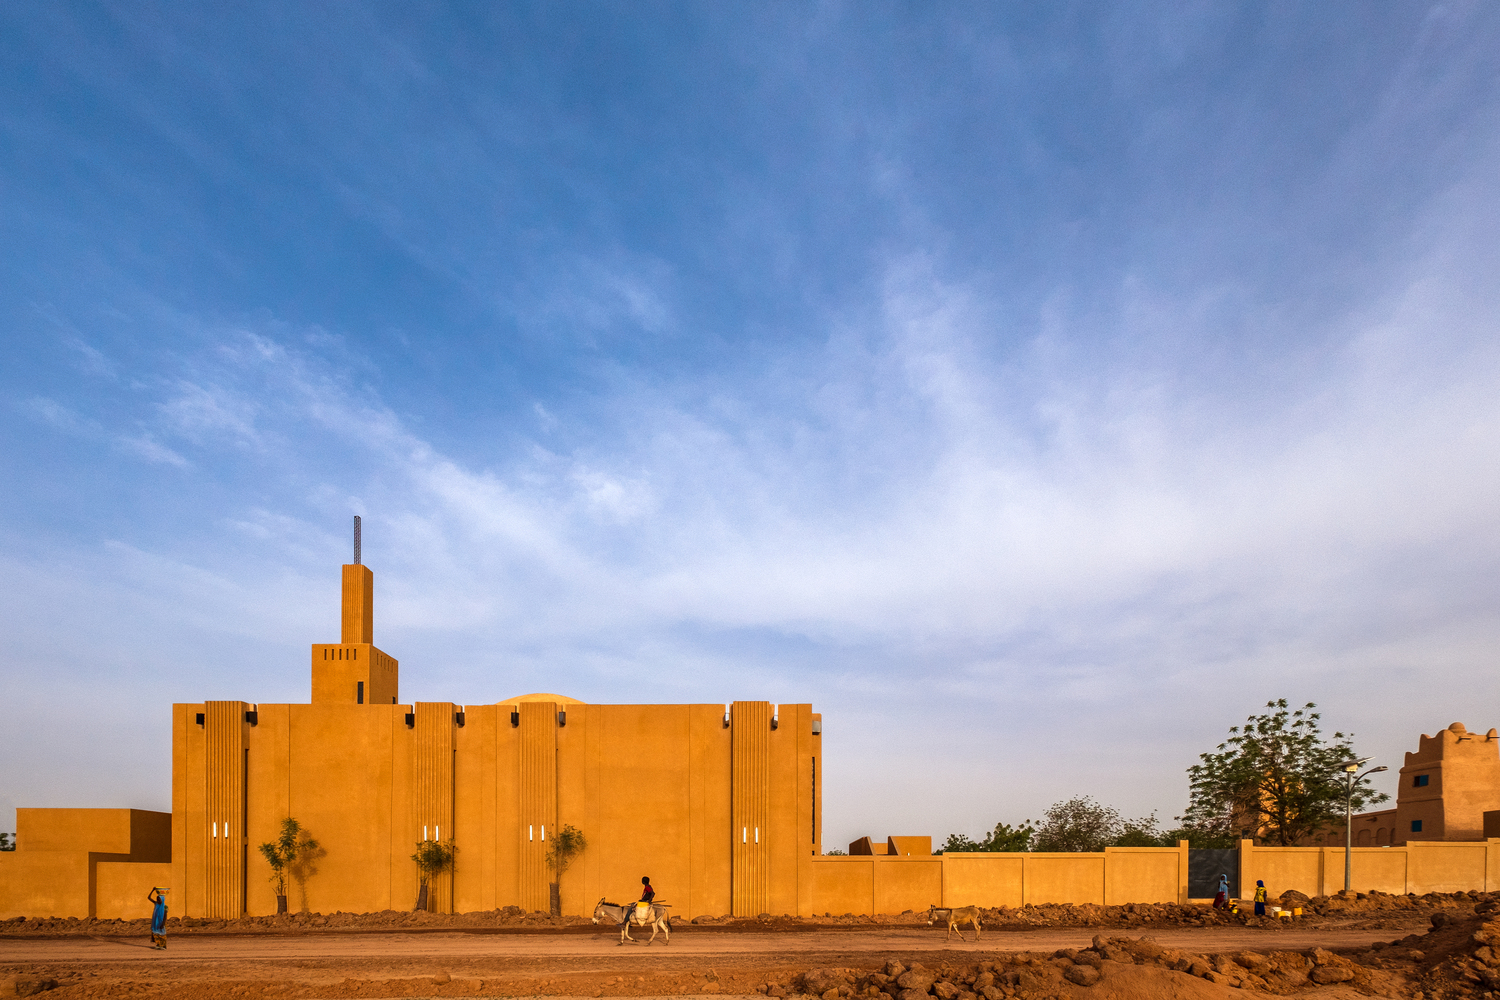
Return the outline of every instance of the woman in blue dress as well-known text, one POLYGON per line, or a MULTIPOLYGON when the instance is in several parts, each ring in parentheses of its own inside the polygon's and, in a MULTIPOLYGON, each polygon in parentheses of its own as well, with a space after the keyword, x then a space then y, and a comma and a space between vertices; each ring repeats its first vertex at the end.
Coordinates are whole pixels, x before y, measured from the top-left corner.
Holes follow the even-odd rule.
POLYGON ((165 890, 159 887, 154 887, 148 894, 148 899, 155 903, 151 923, 151 939, 156 949, 166 949, 165 926, 167 911, 167 905, 165 895, 165 890))

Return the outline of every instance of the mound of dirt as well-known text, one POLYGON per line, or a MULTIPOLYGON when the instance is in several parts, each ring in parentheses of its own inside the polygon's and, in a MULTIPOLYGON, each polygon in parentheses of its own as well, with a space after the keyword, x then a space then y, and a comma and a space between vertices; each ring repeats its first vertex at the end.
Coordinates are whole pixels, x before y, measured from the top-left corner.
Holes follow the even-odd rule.
MULTIPOLYGON (((880 972, 817 968, 763 983, 757 991, 770 997, 798 1000, 887 1000, 1036 1000, 1066 996, 1138 1000, 1156 997, 1219 997, 1231 989, 1286 994, 1320 991, 1337 985, 1361 995, 1456 999, 1500 997, 1500 893, 1439 895, 1428 902, 1445 904, 1430 914, 1428 931, 1344 955, 1319 948, 1301 952, 1275 950, 1204 954, 1163 947, 1149 936, 1140 938, 1095 936, 1091 947, 1041 954, 1021 952, 978 964, 926 966, 892 960, 880 972)), ((1379 909, 1385 901, 1372 898, 1370 909, 1379 909)), ((1386 897, 1405 901, 1415 897, 1386 897)))
MULTIPOLYGON (((590 924, 589 917, 575 916, 554 917, 542 912, 528 912, 513 906, 500 909, 454 914, 388 910, 368 913, 297 913, 274 916, 244 917, 232 920, 189 917, 170 917, 167 922, 167 934, 284 934, 297 932, 424 929, 457 930, 476 928, 563 928, 590 924)), ((148 933, 149 917, 133 920, 78 918, 17 918, 0 921, 0 937, 13 936, 57 937, 64 936, 134 936, 148 933)))
POLYGON ((879 972, 860 973, 849 969, 813 969, 799 976, 764 984, 757 990, 770 997, 833 999, 862 997, 872 1000, 922 1000, 933 996, 939 1000, 1031 1000, 1076 995, 1124 998, 1222 996, 1229 989, 1287 993, 1339 983, 1380 995, 1399 978, 1384 970, 1370 970, 1346 958, 1318 949, 1307 953, 1279 951, 1205 955, 1164 948, 1151 938, 1099 937, 1087 949, 1063 949, 1049 954, 1017 953, 973 965, 940 965, 934 968, 892 960, 879 972))

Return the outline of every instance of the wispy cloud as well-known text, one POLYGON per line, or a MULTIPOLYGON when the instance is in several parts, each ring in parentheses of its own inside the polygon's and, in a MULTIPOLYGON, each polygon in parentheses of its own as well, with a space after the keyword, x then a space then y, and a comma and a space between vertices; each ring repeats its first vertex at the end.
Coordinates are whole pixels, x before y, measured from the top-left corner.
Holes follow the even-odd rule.
MULTIPOLYGON (((693 31, 603 6, 560 38, 510 9, 465 28, 355 8, 200 21, 0 12, 25 58, 69 68, 65 93, 42 71, 7 76, 0 129, 21 150, 4 230, 17 353, 8 369, 5 600, 20 624, 0 636, 21 724, 0 726, 0 754, 32 754, 58 686, 119 688, 117 711, 154 719, 173 697, 305 698, 307 643, 330 635, 348 515, 361 513, 378 582, 377 640, 402 660, 404 694, 467 701, 547 688, 594 700, 814 700, 828 719, 831 837, 1016 820, 1073 791, 1107 794, 1128 813, 1179 809, 1186 763, 1265 697, 1315 698, 1386 757, 1496 694, 1500 366, 1494 73, 1500 22, 1487 7, 1458 5, 1350 19, 1309 10, 1131 8, 1012 21, 1000 9, 742 20, 734 8, 683 8, 693 31), (958 733, 974 751, 944 771, 932 747, 958 733)), ((73 762, 50 783, 98 789, 164 740, 119 727, 133 752, 73 762)))

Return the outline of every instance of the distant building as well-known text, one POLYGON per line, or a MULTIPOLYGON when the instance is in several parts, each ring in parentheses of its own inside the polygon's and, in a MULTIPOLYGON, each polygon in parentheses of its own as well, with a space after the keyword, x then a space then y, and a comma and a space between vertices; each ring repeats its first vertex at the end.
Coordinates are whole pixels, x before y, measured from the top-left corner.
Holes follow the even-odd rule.
POLYGON ((871 837, 866 836, 850 843, 848 852, 849 856, 905 856, 928 857, 932 856, 931 836, 891 836, 883 843, 873 841, 871 837))
MULTIPOLYGON (((1462 723, 1456 722, 1433 736, 1421 735, 1417 752, 1407 753, 1400 774, 1395 808, 1357 814, 1352 818, 1353 842, 1356 847, 1400 846, 1413 841, 1477 841, 1500 834, 1500 736, 1493 727, 1484 735, 1469 732, 1462 723)), ((1341 823, 1305 840, 1304 844, 1342 846, 1345 842, 1345 825, 1341 823)))

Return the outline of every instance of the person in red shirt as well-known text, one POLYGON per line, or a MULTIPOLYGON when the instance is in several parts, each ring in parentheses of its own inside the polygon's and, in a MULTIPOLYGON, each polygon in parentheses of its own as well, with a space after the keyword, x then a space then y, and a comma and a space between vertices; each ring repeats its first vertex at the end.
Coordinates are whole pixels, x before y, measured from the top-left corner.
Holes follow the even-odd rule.
POLYGON ((644 903, 650 903, 654 898, 654 890, 650 883, 649 876, 644 876, 640 879, 643 885, 643 890, 639 902, 644 903))

